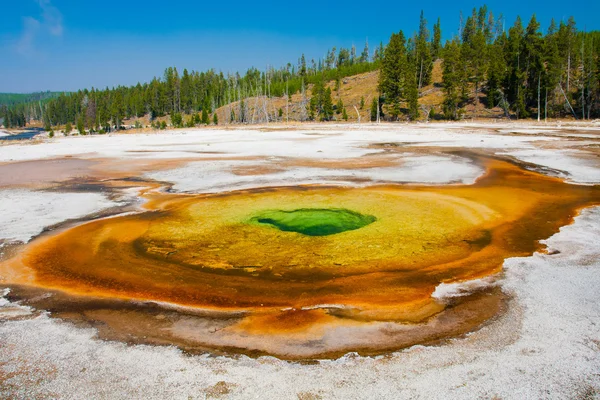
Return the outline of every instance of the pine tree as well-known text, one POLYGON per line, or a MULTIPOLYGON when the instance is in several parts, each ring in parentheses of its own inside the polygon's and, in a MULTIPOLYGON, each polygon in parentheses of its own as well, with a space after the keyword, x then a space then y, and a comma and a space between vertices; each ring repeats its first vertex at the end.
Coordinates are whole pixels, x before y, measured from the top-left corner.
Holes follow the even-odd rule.
POLYGON ((321 120, 322 118, 322 121, 329 121, 332 119, 333 115, 333 105, 331 93, 331 89, 327 88, 324 93, 323 100, 322 110, 323 109, 321 120))
POLYGON ((210 123, 208 110, 207 108, 203 108, 202 113, 202 118, 201 116, 202 121, 201 122, 206 125, 210 125, 208 124, 210 123))
POLYGON ((350 64, 350 53, 348 49, 342 48, 340 48, 338 55, 337 68, 339 69, 350 64))
POLYGON ((114 98, 112 102, 111 112, 113 124, 118 131, 121 127, 122 121, 124 115, 122 97, 121 91, 117 90, 114 95, 114 98))
POLYGON ((365 41, 365 45, 362 53, 361 54, 359 61, 360 63, 364 63, 369 62, 370 58, 369 50, 369 46, 368 39, 365 41))
POLYGON ((381 62, 384 56, 385 50, 385 49, 382 42, 380 42, 379 46, 376 48, 373 57, 373 62, 377 63, 381 62))
POLYGON ((431 81, 431 77, 433 65, 432 60, 431 50, 429 42, 429 31, 427 28, 427 22, 424 16, 424 12, 421 10, 420 21, 420 25, 418 34, 415 45, 416 55, 415 67, 416 67, 418 79, 418 86, 419 90, 424 86, 428 85, 431 81))
POLYGON ((213 123, 214 125, 218 125, 218 117, 216 111, 213 115, 213 123))
POLYGON ((383 94, 385 101, 390 107, 390 115, 396 120, 400 113, 401 104, 404 94, 404 83, 405 72, 407 68, 407 58, 405 40, 404 34, 401 30, 399 33, 393 33, 390 38, 389 44, 386 48, 382 61, 379 79, 379 91, 383 94))
POLYGON ((311 120, 313 120, 318 116, 321 121, 328 121, 332 119, 334 111, 331 93, 332 93, 330 88, 325 88, 323 82, 320 80, 314 84, 312 91, 312 96, 309 105, 309 115, 311 120))
POLYGON ((552 116, 553 115, 555 106, 554 93, 559 84, 562 74, 562 66, 561 57, 559 51, 559 40, 558 29, 554 20, 552 19, 546 35, 544 39, 544 62, 546 71, 543 82, 542 87, 544 98, 544 114, 546 117, 548 110, 552 116), (548 99, 551 104, 549 108, 548 104, 548 99))
POLYGON ((522 118, 526 116, 524 89, 525 85, 525 60, 523 54, 523 47, 524 31, 520 17, 517 17, 516 21, 509 31, 506 48, 507 65, 508 69, 506 87, 507 100, 511 105, 511 107, 516 113, 517 118, 522 118))
POLYGON ((192 79, 187 69, 184 69, 183 74, 181 80, 181 107, 182 111, 188 114, 191 113, 193 107, 192 88, 192 79))
POLYGON ((337 114, 341 114, 343 109, 344 109, 344 105, 342 99, 340 98, 337 103, 336 106, 336 112, 337 114))
POLYGON ((486 34, 485 31, 487 15, 487 9, 485 6, 479 9, 479 14, 476 9, 473 9, 472 15, 467 18, 462 34, 462 41, 461 52, 465 83, 462 87, 463 91, 463 97, 468 97, 468 92, 467 81, 474 81, 474 97, 476 106, 479 102, 479 90, 482 82, 485 78, 488 65, 487 54, 486 34))
POLYGON ((435 25, 434 23, 433 32, 433 37, 431 45, 431 52, 432 58, 433 60, 437 60, 440 56, 441 48, 441 28, 440 19, 439 17, 435 25))
POLYGON ((298 66, 299 75, 302 77, 306 76, 307 70, 306 65, 306 61, 305 56, 303 53, 299 61, 298 66))
POLYGON ((533 15, 526 29, 523 44, 523 52, 525 67, 526 87, 524 88, 525 106, 529 109, 533 107, 537 108, 538 98, 538 89, 541 85, 542 74, 545 74, 545 68, 543 56, 543 40, 540 30, 540 25, 537 21, 535 15, 533 15))
POLYGON ((462 68, 460 57, 460 46, 456 39, 446 43, 443 55, 443 86, 445 97, 443 105, 444 114, 447 119, 455 120, 459 118, 459 110, 461 98, 460 91, 461 72, 462 68))
POLYGON ((244 99, 242 98, 239 105, 240 106, 239 111, 239 122, 242 123, 246 122, 245 115, 246 117, 246 109, 244 99))
POLYGON ((370 120, 374 122, 377 121, 378 109, 379 104, 378 103, 378 99, 375 97, 374 97, 371 104, 370 111, 370 120))
POLYGON ((171 116, 171 123, 175 128, 179 128, 182 127, 183 119, 181 113, 173 113, 171 116))
POLYGON ((410 120, 414 121, 419 118, 419 106, 418 101, 419 95, 416 78, 415 74, 411 72, 414 71, 414 65, 409 64, 407 67, 407 72, 405 75, 405 92, 406 100, 408 103, 408 115, 410 120))
POLYGON ((507 67, 504 56, 504 49, 503 49, 505 37, 503 34, 502 37, 496 40, 490 49, 490 59, 487 84, 488 88, 487 97, 487 108, 493 108, 499 105, 503 104, 504 96, 502 88, 505 80, 507 67))
POLYGON ((81 115, 77 118, 77 122, 76 127, 80 135, 86 135, 84 120, 83 116, 81 115))
POLYGON ((89 98, 87 102, 87 107, 85 111, 85 125, 91 130, 97 126, 96 116, 97 112, 96 108, 96 99, 95 101, 96 94, 93 88, 89 94, 89 98))

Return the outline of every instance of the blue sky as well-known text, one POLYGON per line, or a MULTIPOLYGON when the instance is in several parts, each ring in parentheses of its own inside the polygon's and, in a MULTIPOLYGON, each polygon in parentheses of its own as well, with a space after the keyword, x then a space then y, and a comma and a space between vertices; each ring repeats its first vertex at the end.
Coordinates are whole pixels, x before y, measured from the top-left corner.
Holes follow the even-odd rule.
POLYGON ((419 15, 422 8, 430 26, 440 16, 444 39, 457 33, 460 13, 469 14, 472 8, 486 4, 495 15, 504 14, 508 27, 519 14, 526 23, 534 12, 545 30, 551 18, 559 20, 574 16, 580 29, 599 30, 600 1, 567 2, 558 0, 536 1, 509 0, 480 3, 460 0, 448 1, 410 2, 396 1, 329 2, 312 0, 294 1, 196 1, 86 0, 3 0, 0 6, 0 92, 27 92, 43 90, 75 90, 81 88, 127 85, 148 81, 169 66, 203 71, 211 67, 225 72, 244 71, 249 67, 281 66, 289 62, 295 63, 302 52, 310 59, 322 57, 328 48, 355 45, 360 52, 367 37, 372 48, 381 41, 386 42, 390 33, 402 29, 409 35, 418 28, 419 15))

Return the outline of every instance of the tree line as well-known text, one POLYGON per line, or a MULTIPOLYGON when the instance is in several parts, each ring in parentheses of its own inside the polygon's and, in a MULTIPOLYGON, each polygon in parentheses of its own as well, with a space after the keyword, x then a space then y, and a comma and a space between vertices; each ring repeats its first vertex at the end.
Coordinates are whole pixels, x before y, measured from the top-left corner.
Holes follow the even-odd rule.
POLYGON ((534 14, 525 27, 519 16, 506 33, 499 21, 484 7, 473 11, 461 28, 461 35, 446 43, 443 53, 443 85, 445 93, 444 114, 447 118, 455 119, 459 118, 467 101, 471 101, 476 105, 482 102, 489 108, 500 107, 506 115, 518 118, 573 117, 577 119, 591 119, 600 116, 599 102, 600 94, 600 31, 589 32, 579 31, 573 18, 557 23, 552 20, 544 34, 534 14))
POLYGON ((290 63, 280 68, 250 69, 243 75, 212 71, 200 72, 167 68, 162 77, 156 77, 151 82, 128 87, 82 90, 75 93, 62 94, 46 102, 35 102, 0 107, 0 114, 9 126, 22 126, 32 119, 42 120, 47 127, 70 123, 89 130, 120 129, 124 119, 147 116, 152 120, 169 115, 173 125, 179 126, 210 122, 214 109, 229 104, 227 123, 269 122, 281 116, 281 110, 270 109, 267 102, 273 98, 301 94, 299 120, 331 120, 335 109, 340 113, 346 109, 333 106, 328 82, 335 81, 337 86, 344 77, 379 69, 379 81, 371 107, 371 119, 398 120, 402 119, 415 120, 426 118, 460 119, 469 107, 476 111, 485 107, 499 109, 508 118, 574 117, 581 120, 600 117, 600 31, 587 32, 578 30, 574 18, 557 23, 553 20, 544 32, 534 14, 525 27, 519 16, 506 32, 504 17, 496 17, 484 6, 474 10, 464 19, 461 13, 458 34, 442 44, 441 22, 438 17, 431 31, 422 12, 418 31, 407 37, 402 30, 391 35, 388 43, 371 50, 368 41, 359 53, 355 47, 328 50, 322 59, 308 61, 303 54, 295 64, 290 63), (419 99, 430 91, 433 80, 433 66, 437 59, 441 61, 442 77, 441 88, 444 96, 441 109, 421 104, 419 99), (254 114, 249 116, 250 98, 254 103, 254 114), (181 115, 191 115, 186 121, 181 115), (262 109, 257 117, 256 108, 262 109))
POLYGON ((433 61, 439 57, 443 60, 442 86, 444 97, 441 118, 456 120, 462 118, 467 106, 492 108, 499 107, 507 118, 520 118, 573 117, 577 119, 589 119, 600 117, 600 31, 578 32, 574 18, 557 24, 553 19, 544 34, 534 14, 525 27, 519 16, 506 33, 502 16, 496 17, 484 6, 474 10, 463 22, 462 16, 458 35, 440 46, 441 31, 438 18, 431 37, 422 13, 419 31, 408 40, 402 31, 392 34, 384 52, 379 83, 380 98, 377 105, 380 109, 380 114, 389 119, 405 118, 415 120, 424 112, 428 114, 433 110, 418 105, 422 87, 430 83, 433 61))
MULTIPOLYGON (((174 67, 167 68, 161 78, 155 77, 151 82, 128 87, 122 86, 100 90, 93 88, 62 94, 44 104, 30 103, 10 107, 2 106, 0 112, 8 126, 23 126, 29 120, 42 120, 47 127, 69 124, 83 125, 87 130, 106 131, 121 128, 124 119, 147 116, 152 120, 161 117, 179 115, 211 114, 217 108, 237 101, 241 106, 236 111, 232 108, 229 122, 245 123, 250 122, 247 98, 270 98, 288 96, 305 91, 309 85, 330 80, 339 80, 345 77, 377 69, 383 45, 371 57, 367 42, 363 51, 357 54, 355 47, 329 50, 323 60, 307 60, 303 54, 295 66, 290 63, 280 68, 269 67, 264 72, 252 67, 243 76, 238 73, 225 75, 212 70, 201 72, 183 70, 182 74, 174 67)), ((172 125, 183 125, 177 116, 172 125)), ((267 121, 275 115, 266 115, 267 121)), ((195 121, 190 117, 187 123, 195 121)))

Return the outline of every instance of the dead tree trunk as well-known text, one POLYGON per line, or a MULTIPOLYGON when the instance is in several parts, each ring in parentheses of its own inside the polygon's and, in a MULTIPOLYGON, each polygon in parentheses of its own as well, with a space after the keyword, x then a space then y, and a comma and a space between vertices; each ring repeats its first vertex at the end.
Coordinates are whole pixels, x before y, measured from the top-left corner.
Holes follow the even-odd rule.
POLYGON ((540 121, 541 103, 540 97, 541 83, 541 72, 538 76, 538 105, 537 119, 538 123, 540 121))
POLYGON ((560 84, 559 87, 566 101, 566 102, 571 110, 576 120, 577 118, 577 116, 566 95, 560 84))

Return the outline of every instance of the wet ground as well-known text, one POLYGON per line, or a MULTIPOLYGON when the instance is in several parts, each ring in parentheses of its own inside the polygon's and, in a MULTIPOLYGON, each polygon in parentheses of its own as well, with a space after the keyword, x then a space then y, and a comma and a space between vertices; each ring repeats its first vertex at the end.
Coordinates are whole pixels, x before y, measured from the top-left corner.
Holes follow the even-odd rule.
MULTIPOLYGON (((444 339, 471 331, 503 309, 503 295, 494 285, 479 287, 473 292, 450 300, 432 298, 432 293, 443 283, 477 280, 501 274, 503 261, 508 257, 527 256, 544 248, 538 242, 557 232, 561 226, 568 224, 581 208, 600 203, 599 187, 572 184, 525 169, 523 165, 464 151, 460 153, 482 167, 486 172, 474 185, 426 186, 389 185, 352 188, 305 186, 251 190, 212 195, 183 195, 151 192, 144 196, 146 212, 101 219, 68 227, 36 239, 20 253, 0 265, 0 272, 10 283, 22 286, 12 294, 31 306, 54 310, 57 316, 103 325, 102 337, 147 343, 172 343, 187 349, 220 353, 269 354, 291 359, 338 357, 352 350, 365 354, 380 354, 421 343, 444 339), (346 210, 373 218, 364 226, 328 235, 309 235, 297 230, 281 230, 269 223, 258 223, 260 216, 312 210, 346 210), (61 292, 38 304, 29 302, 25 285, 61 292), (77 309, 68 309, 70 295, 79 299, 77 309)), ((150 181, 106 180, 99 187, 106 192, 157 184, 150 181)), ((72 167, 89 167, 68 161, 72 167)), ((92 190, 92 182, 80 189, 92 190)), ((72 182, 63 187, 74 189, 72 182)))
MULTIPOLYGON (((187 396, 249 397, 262 392, 254 382, 267 382, 282 397, 316 398, 345 393, 350 397, 376 393, 387 398, 415 397, 407 394, 430 393, 432 380, 440 387, 437 393, 503 397, 516 391, 538 397, 560 377, 561 385, 554 393, 591 394, 600 383, 591 372, 598 353, 588 316, 596 315, 588 295, 595 281, 594 214, 587 209, 600 203, 598 182, 598 132, 592 128, 547 129, 444 127, 415 127, 415 136, 374 127, 370 137, 312 128, 301 134, 286 129, 269 144, 269 128, 260 139, 241 135, 231 142, 224 130, 209 138, 174 134, 158 141, 149 135, 62 139, 34 146, 7 145, 0 152, 0 189, 24 203, 6 206, 8 211, 48 195, 97 194, 113 202, 85 215, 65 213, 50 225, 32 225, 29 244, 0 238, 0 287, 10 288, 0 300, 0 395, 26 399, 25 391, 64 397, 66 388, 83 396, 86 387, 105 393, 160 395, 151 382, 135 384, 139 364, 158 382, 159 364, 172 369, 165 374, 175 385, 169 393, 178 396, 185 392, 177 371, 188 370, 200 390, 187 396), (342 210, 376 219, 367 225, 320 236, 301 234, 305 221, 286 230, 286 216, 300 210, 342 210), (117 383, 101 371, 114 369, 123 379, 117 383), (171 356, 171 344, 192 357, 171 356), (543 240, 554 235, 561 238, 547 248, 543 240), (68 366, 56 352, 70 353, 68 366), (490 379, 468 371, 491 371, 490 379), (563 234, 576 217, 578 228, 563 234), (302 363, 280 363, 264 355, 302 363), (160 361, 140 361, 160 353, 160 361), (374 358, 353 358, 353 352, 374 358), (553 370, 559 356, 561 370, 553 370), (314 359, 332 358, 331 364, 314 359)), ((36 216, 74 207, 67 196, 32 212, 36 216)))

